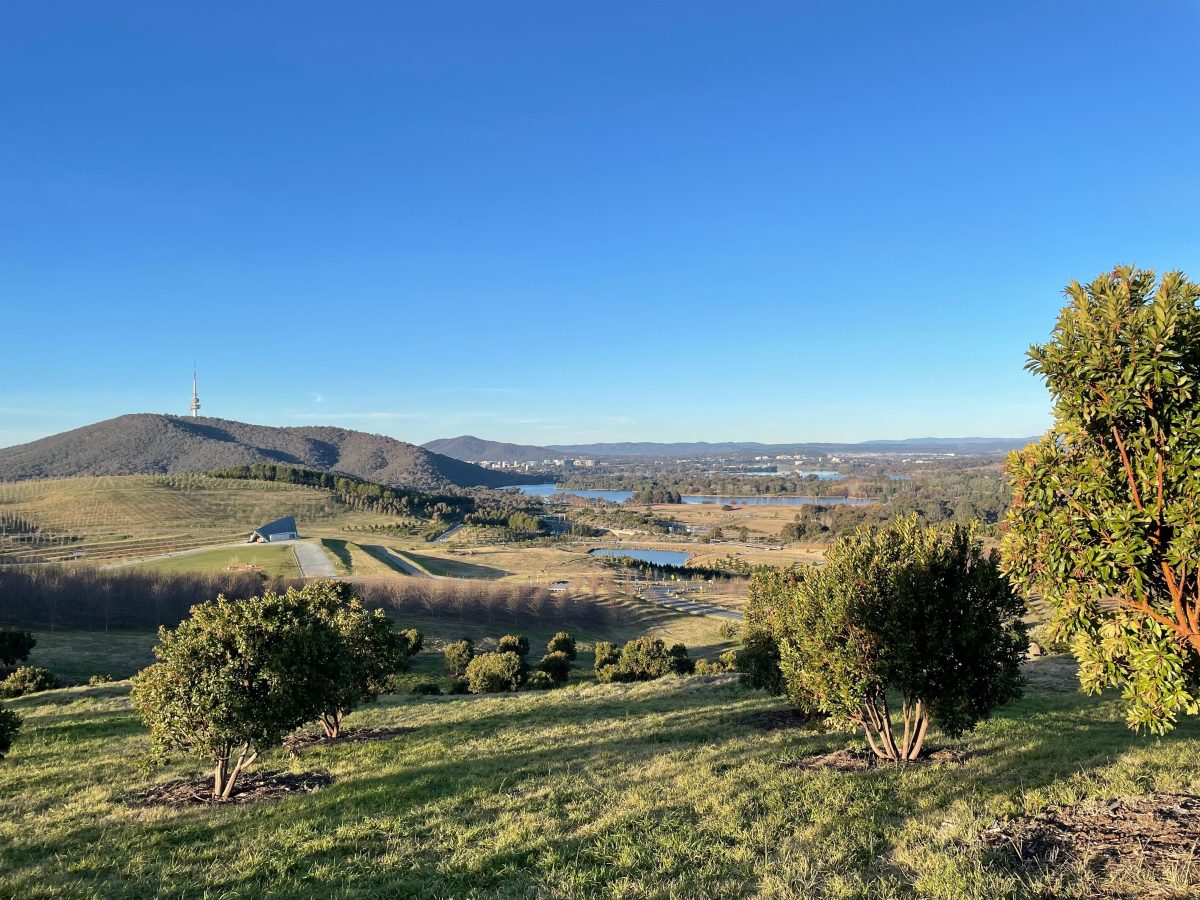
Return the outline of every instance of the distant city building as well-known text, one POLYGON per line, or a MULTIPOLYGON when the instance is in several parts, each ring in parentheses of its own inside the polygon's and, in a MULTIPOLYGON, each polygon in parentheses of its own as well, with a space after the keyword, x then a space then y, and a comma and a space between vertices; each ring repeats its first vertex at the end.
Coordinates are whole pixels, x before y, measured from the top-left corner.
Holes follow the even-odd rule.
POLYGON ((251 533, 250 542, 255 543, 265 543, 297 539, 298 535, 296 523, 294 517, 287 516, 266 524, 251 533))

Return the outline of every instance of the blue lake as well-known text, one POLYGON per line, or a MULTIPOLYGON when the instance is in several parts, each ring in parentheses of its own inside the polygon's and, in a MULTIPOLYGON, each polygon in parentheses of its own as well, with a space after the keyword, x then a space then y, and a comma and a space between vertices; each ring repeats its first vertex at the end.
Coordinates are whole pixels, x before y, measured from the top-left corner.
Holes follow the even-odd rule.
POLYGON ((589 555, 598 556, 621 557, 627 557, 645 561, 653 564, 682 566, 691 558, 692 554, 679 551, 615 548, 603 548, 591 550, 589 555))
MULTIPOLYGON (((861 498, 813 497, 790 495, 731 496, 682 495, 683 502, 689 504, 710 504, 742 506, 771 505, 869 505, 877 501, 861 498)), ((565 493, 591 499, 602 499, 620 503, 632 498, 632 491, 589 489, 560 489, 555 484, 518 485, 520 491, 528 495, 545 498, 557 493, 565 493)))

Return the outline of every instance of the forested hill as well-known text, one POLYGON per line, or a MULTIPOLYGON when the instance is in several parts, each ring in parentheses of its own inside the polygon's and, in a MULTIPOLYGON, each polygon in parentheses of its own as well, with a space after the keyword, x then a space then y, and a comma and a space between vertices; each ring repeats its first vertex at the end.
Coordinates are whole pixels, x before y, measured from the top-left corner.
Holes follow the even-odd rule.
POLYGON ((507 462, 538 462, 563 456, 561 451, 553 451, 541 446, 522 445, 482 439, 471 435, 464 435, 459 437, 438 439, 422 444, 424 449, 449 456, 460 460, 474 462, 484 461, 507 462))
POLYGON ((207 471, 241 465, 273 463, 321 471, 344 473, 382 484, 434 490, 450 486, 500 486, 538 480, 512 473, 494 472, 393 438, 326 426, 272 427, 212 418, 191 418, 154 414, 130 414, 16 446, 0 449, 0 481, 99 475, 170 474, 207 471))

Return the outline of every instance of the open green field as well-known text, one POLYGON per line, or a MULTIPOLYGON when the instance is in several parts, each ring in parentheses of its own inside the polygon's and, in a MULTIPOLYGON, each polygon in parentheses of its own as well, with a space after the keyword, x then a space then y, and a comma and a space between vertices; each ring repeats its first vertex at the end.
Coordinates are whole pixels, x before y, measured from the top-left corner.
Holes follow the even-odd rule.
POLYGON ((186 552, 179 555, 139 564, 134 568, 163 573, 202 572, 215 572, 251 568, 270 576, 297 577, 301 574, 293 549, 289 545, 245 544, 237 547, 228 547, 197 552, 186 552))
MULTIPOLYGON (((851 744, 854 739, 800 728, 763 729, 753 716, 784 708, 782 701, 740 688, 732 676, 678 677, 641 685, 574 684, 556 691, 483 698, 389 696, 351 716, 348 726, 401 726, 412 730, 386 740, 309 747, 296 760, 279 751, 260 761, 261 770, 329 773, 335 782, 316 792, 263 803, 179 809, 138 807, 129 797, 152 783, 201 774, 201 762, 180 757, 162 772, 141 769, 149 738, 129 706, 127 683, 52 691, 11 702, 26 718, 26 728, 0 773, 0 895, 28 897, 259 896, 288 897, 608 897, 975 898, 1090 897, 1107 884, 1115 896, 1195 896, 1197 872, 1181 870, 1147 881, 1134 857, 1121 872, 1097 875, 1071 864, 1056 872, 1016 867, 980 847, 979 834, 1000 818, 1084 799, 1200 790, 1200 727, 1192 720, 1163 740, 1138 737, 1125 728, 1116 698, 1086 698, 1076 691, 1069 661, 1053 657, 1030 663, 1031 692, 957 743, 975 754, 962 761, 857 772, 809 771, 787 765, 802 756, 851 744)), ((35 651, 41 661, 87 669, 80 659, 101 651, 103 636, 58 636, 35 651)), ((121 655, 144 662, 145 645, 128 640, 104 650, 104 666, 117 671, 121 655)))

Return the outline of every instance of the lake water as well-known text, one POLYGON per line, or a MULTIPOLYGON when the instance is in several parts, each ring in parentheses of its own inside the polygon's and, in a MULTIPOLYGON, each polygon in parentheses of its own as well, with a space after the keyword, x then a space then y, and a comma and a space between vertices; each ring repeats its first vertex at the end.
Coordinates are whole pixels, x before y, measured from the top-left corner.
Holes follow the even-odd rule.
POLYGON ((667 565, 682 566, 691 558, 692 554, 679 551, 615 548, 603 548, 591 550, 589 556, 628 557, 659 565, 667 565))
MULTIPOLYGON (((869 505, 877 501, 861 498, 813 497, 790 495, 731 496, 682 495, 683 502, 687 504, 705 504, 744 506, 773 505, 869 505)), ((565 493, 592 499, 602 499, 620 503, 633 497, 633 491, 590 489, 560 489, 555 484, 518 485, 520 491, 528 495, 545 498, 557 493, 565 493)))

